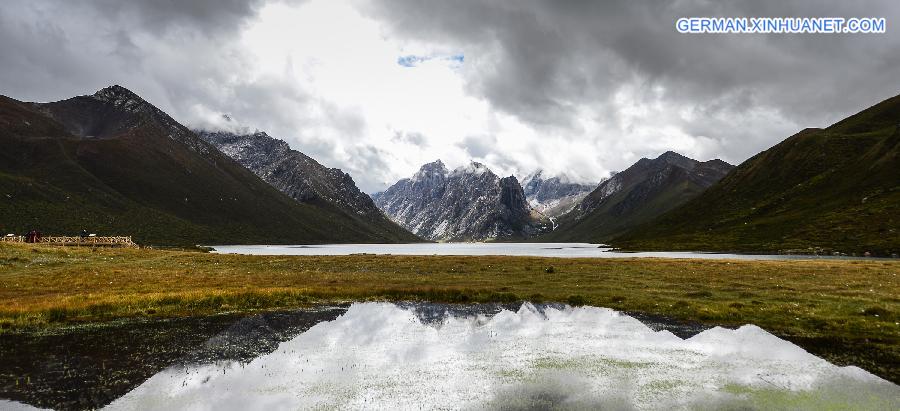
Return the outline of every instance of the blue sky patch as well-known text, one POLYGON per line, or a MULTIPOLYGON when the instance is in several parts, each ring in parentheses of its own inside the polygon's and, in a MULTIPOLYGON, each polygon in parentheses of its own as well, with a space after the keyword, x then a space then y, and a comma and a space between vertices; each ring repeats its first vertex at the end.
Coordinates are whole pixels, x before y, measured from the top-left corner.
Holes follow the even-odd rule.
POLYGON ((398 57, 397 64, 406 67, 415 67, 424 62, 431 60, 438 60, 447 62, 451 64, 462 64, 464 61, 464 54, 457 54, 453 55, 441 56, 432 55, 428 56, 418 55, 407 55, 398 57))
POLYGON ((414 67, 420 63, 428 59, 427 57, 418 56, 414 55, 409 55, 403 56, 398 57, 397 62, 400 65, 406 67, 414 67))

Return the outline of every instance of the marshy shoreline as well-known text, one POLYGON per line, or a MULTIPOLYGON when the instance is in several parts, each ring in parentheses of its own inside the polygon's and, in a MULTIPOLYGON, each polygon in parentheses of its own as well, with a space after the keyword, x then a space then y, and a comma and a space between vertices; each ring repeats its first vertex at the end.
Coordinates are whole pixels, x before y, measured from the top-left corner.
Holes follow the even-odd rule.
POLYGON ((858 366, 895 383, 900 381, 900 317, 900 261, 832 260, 744 261, 639 258, 603 259, 483 256, 253 256, 142 249, 82 249, 0 244, 0 332, 4 337, 46 335, 102 324, 167 321, 220 315, 234 319, 249 315, 362 301, 421 301, 462 304, 483 303, 551 302, 609 307, 650 322, 695 324, 703 327, 754 324, 836 364, 858 366))

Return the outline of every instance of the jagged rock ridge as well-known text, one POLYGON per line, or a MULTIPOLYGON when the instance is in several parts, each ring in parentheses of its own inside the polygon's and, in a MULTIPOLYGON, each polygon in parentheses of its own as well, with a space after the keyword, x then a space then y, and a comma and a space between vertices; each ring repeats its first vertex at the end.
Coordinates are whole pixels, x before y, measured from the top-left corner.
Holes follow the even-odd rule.
MULTIPOLYGON (((350 175, 337 168, 328 168, 301 152, 291 149, 287 143, 260 131, 241 134, 230 131, 196 130, 199 136, 242 165, 283 193, 300 202, 309 203, 324 202, 335 206, 354 218, 366 220, 389 232, 404 233, 403 229, 391 221, 374 203, 368 195, 360 191, 350 175)), ((406 235, 411 242, 416 239, 411 235, 406 235)))
POLYGON ((513 176, 501 178, 481 163, 472 162, 466 166, 451 171, 439 160, 425 165, 410 178, 401 180, 383 192, 375 195, 375 204, 404 227, 423 238, 445 241, 478 241, 498 239, 520 239, 534 236, 550 229, 548 222, 541 219, 528 205, 524 192, 517 179, 513 176))

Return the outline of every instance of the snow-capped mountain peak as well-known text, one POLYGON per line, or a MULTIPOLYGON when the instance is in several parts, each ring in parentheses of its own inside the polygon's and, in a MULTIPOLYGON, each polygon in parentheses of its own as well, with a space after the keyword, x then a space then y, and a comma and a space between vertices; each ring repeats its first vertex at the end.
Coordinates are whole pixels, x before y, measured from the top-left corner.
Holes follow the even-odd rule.
POLYGON ((413 181, 423 181, 439 177, 444 177, 448 174, 448 170, 442 161, 439 159, 433 162, 423 165, 413 176, 410 180, 413 181))
POLYGON ((448 173, 442 162, 438 161, 424 165, 412 178, 401 180, 375 197, 376 205, 402 226, 424 238, 446 241, 478 241, 505 238, 527 238, 549 229, 549 223, 535 217, 516 178, 511 176, 502 179, 492 172, 486 165, 473 161, 448 173))

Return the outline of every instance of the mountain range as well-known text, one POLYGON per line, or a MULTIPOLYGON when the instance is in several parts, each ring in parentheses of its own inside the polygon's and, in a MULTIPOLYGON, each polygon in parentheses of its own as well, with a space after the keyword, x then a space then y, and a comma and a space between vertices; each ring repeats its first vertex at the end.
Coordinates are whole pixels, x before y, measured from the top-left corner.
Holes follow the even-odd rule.
POLYGON ((569 212, 559 218, 559 228, 539 239, 543 241, 571 241, 604 243, 638 225, 646 223, 695 197, 725 176, 734 166, 720 160, 698 161, 670 151, 652 159, 642 158, 624 171, 617 173, 600 184, 569 212))
POLYGON ((123 87, 111 86, 93 94, 50 103, 28 103, 0 96, 0 214, 0 231, 18 234, 36 228, 47 234, 74 234, 83 229, 107 235, 131 235, 138 243, 170 245, 264 243, 380 242, 408 241, 414 238, 401 230, 387 230, 351 216, 344 209, 328 202, 301 203, 283 194, 160 110, 123 87))
POLYGON ((698 196, 649 224, 642 225, 612 241, 613 245, 629 249, 722 250, 751 252, 850 253, 868 253, 885 256, 900 253, 900 96, 895 96, 825 128, 805 129, 742 163, 719 182, 698 196))
POLYGON ((425 165, 411 178, 401 180, 385 191, 375 195, 375 204, 405 228, 427 239, 442 241, 525 240, 556 242, 604 242, 633 227, 647 222, 698 195, 725 175, 733 166, 720 160, 701 162, 668 151, 655 159, 642 159, 624 171, 616 174, 597 185, 576 183, 564 176, 544 177, 544 172, 539 170, 525 177, 521 186, 513 176, 502 180, 484 165, 476 162, 449 172, 440 160, 425 165))
POLYGON ((735 167, 721 160, 697 161, 673 152, 640 161, 594 186, 538 171, 520 180, 513 176, 502 178, 476 161, 450 171, 439 159, 372 197, 360 191, 348 174, 325 165, 261 131, 190 130, 124 87, 112 86, 89 95, 48 103, 28 103, 0 95, 0 231, 18 233, 38 228, 48 234, 74 234, 84 229, 102 234, 132 235, 138 243, 168 245, 267 243, 383 242, 521 240, 599 242, 625 249, 822 253, 839 252, 885 255, 900 253, 900 96, 891 98, 824 129, 806 129, 735 167))
POLYGON ((424 165, 410 178, 402 179, 384 191, 374 195, 375 204, 406 229, 426 239, 444 241, 474 241, 524 239, 548 231, 552 228, 548 220, 535 213, 528 204, 522 188, 515 176, 500 178, 484 165, 476 162, 449 171, 441 160, 424 165))

